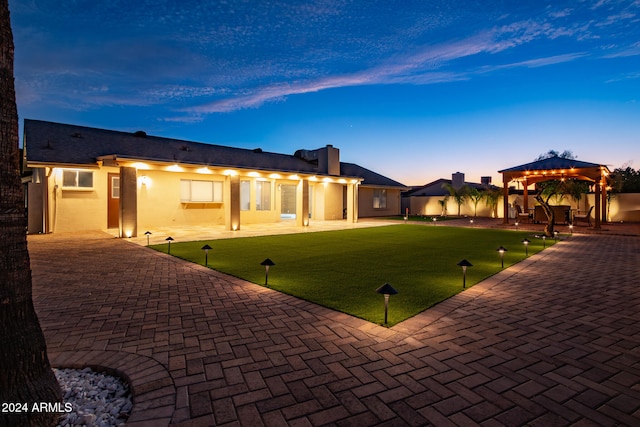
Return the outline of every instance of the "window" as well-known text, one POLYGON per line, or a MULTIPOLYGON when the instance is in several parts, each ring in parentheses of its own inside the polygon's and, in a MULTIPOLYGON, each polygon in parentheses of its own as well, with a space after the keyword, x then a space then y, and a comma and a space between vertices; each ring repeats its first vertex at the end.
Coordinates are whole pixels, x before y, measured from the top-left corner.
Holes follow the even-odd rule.
POLYGON ((87 189, 85 190, 93 189, 93 171, 75 170, 63 170, 62 173, 63 189, 87 189))
POLYGON ((211 203, 222 203, 223 199, 223 181, 210 181, 188 180, 181 180, 181 201, 186 203, 190 202, 211 203))
POLYGON ((244 181, 240 181, 240 209, 244 211, 250 210, 250 181, 246 180, 242 180, 244 181))
POLYGON ((120 177, 114 176, 112 177, 111 178, 111 197, 115 199, 121 198, 120 197, 120 177))
POLYGON ((373 208, 376 209, 386 209, 387 205, 387 200, 386 189, 374 189, 373 196, 373 208))
POLYGON ((268 211, 271 210, 271 182, 267 181, 256 181, 256 210, 268 211))

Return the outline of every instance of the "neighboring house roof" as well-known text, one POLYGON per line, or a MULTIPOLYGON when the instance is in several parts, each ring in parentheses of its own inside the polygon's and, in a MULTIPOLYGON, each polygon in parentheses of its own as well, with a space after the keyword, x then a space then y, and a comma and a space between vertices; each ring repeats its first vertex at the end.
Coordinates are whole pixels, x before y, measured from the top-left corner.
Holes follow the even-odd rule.
MULTIPOLYGON (((24 138, 25 156, 29 166, 42 165, 76 166, 95 166, 100 158, 114 157, 152 161, 223 167, 251 169, 297 173, 322 174, 315 163, 307 161, 293 155, 265 152, 260 149, 253 150, 167 138, 149 136, 142 132, 131 133, 35 120, 24 119, 24 138)), ((341 176, 364 178, 363 185, 405 187, 400 183, 351 163, 341 163, 341 176)))
MULTIPOLYGON (((415 189, 403 193, 403 197, 430 196, 443 196, 451 194, 446 188, 442 188, 444 184, 452 184, 452 179, 442 179, 442 178, 415 189)), ((486 185, 478 183, 464 182, 464 185, 471 188, 475 188, 481 191, 488 189, 486 185)), ((488 188, 493 189, 499 188, 492 185, 488 188)))
POLYGON ((347 163, 341 162, 340 167, 341 175, 350 176, 356 176, 364 179, 361 185, 364 186, 373 186, 396 187, 402 189, 409 188, 404 185, 396 181, 353 163, 347 163))

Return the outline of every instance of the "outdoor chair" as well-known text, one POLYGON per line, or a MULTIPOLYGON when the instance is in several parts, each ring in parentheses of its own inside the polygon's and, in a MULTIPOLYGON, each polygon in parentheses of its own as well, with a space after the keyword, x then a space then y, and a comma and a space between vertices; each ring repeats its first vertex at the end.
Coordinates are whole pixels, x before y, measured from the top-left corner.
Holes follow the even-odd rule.
POLYGON ((574 214, 573 219, 573 224, 575 225, 580 221, 582 221, 587 222, 588 226, 591 226, 591 214, 593 210, 594 206, 591 206, 587 212, 586 214, 574 214))
POLYGON ((519 222, 525 219, 528 223, 530 219, 530 214, 527 212, 523 212, 521 208, 518 204, 514 204, 515 207, 517 212, 517 218, 518 222, 519 222))

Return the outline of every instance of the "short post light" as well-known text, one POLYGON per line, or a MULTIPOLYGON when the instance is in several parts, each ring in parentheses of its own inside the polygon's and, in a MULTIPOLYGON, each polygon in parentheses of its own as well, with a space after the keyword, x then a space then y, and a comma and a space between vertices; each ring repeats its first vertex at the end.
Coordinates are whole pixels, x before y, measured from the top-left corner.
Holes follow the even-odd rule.
POLYGON ((546 235, 542 235, 543 244, 543 248, 546 248, 546 235))
POLYGON ((559 233, 556 229, 554 232, 554 240, 557 244, 559 233))
POLYGON ((170 254, 171 243, 174 239, 170 236, 165 239, 168 243, 168 249, 167 253, 170 254))
POLYGON ((568 225, 569 229, 570 236, 572 236, 573 232, 573 225, 572 223, 568 225))
POLYGON ((436 226, 437 220, 437 218, 436 217, 432 217, 433 222, 434 226, 436 226))
POLYGON ((528 246, 530 242, 527 238, 526 238, 522 240, 523 245, 524 243, 525 249, 525 257, 528 257, 528 246))
POLYGON ((468 221, 470 222, 470 226, 473 227, 474 221, 474 219, 472 218, 468 221))
POLYGON ((151 245, 150 244, 150 235, 153 234, 149 231, 147 231, 143 234, 145 234, 147 238, 147 246, 151 245))
POLYGON ((213 248, 207 244, 206 244, 200 249, 204 250, 205 256, 205 266, 208 266, 208 251, 213 248))
POLYGON ((499 252, 501 259, 501 268, 504 268, 504 254, 507 250, 508 251, 505 247, 501 246, 496 250, 499 252))
POLYGON ((385 295, 384 296, 385 301, 384 324, 386 325, 388 321, 388 303, 390 295, 394 295, 398 294, 398 291, 392 287, 389 283, 386 283, 380 287, 376 290, 377 293, 385 295))
POLYGON ((516 220, 515 225, 516 230, 518 230, 519 226, 519 222, 517 221, 516 220))
POLYGON ((470 267, 474 265, 468 261, 469 260, 464 259, 457 263, 457 265, 462 267, 463 275, 463 289, 466 288, 466 273, 467 267, 470 267))
POLYGON ((261 265, 265 266, 265 286, 269 285, 268 284, 268 275, 270 267, 275 265, 275 263, 269 258, 268 258, 261 262, 261 265))

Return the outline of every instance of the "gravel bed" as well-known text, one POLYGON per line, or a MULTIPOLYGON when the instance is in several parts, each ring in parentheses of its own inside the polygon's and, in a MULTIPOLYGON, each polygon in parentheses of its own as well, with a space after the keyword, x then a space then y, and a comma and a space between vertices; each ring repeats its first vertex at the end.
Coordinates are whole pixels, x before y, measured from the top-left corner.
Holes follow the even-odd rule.
POLYGON ((88 367, 82 370, 72 369, 53 369, 62 390, 64 403, 71 403, 72 411, 62 415, 58 425, 62 427, 89 426, 109 427, 116 426, 124 426, 132 408, 131 393, 127 385, 118 378, 102 373, 97 373, 88 367))

